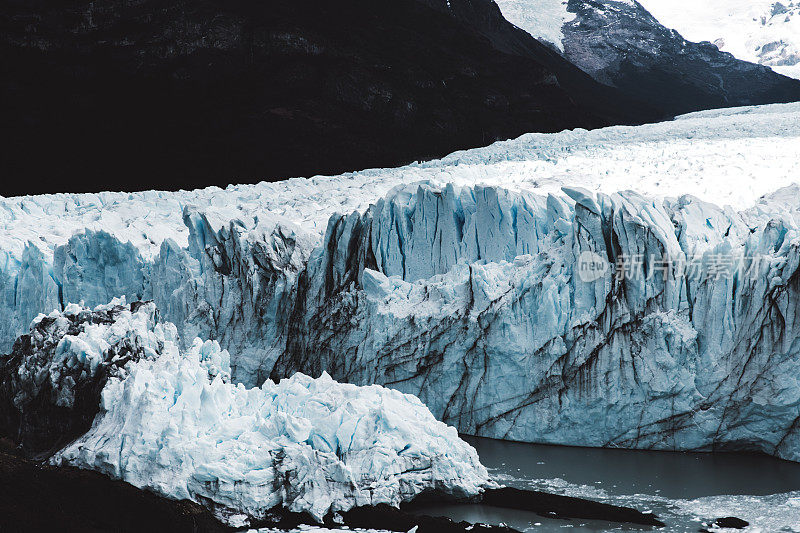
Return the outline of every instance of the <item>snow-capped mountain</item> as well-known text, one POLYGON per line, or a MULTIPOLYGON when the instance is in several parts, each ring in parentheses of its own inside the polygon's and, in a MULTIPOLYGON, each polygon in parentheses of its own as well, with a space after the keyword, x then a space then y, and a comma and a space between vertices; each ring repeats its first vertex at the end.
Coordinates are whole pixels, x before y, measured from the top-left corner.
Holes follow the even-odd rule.
MULTIPOLYGON (((742 60, 756 58, 743 57, 736 58, 711 44, 692 42, 676 31, 669 29, 635 0, 498 0, 498 5, 506 18, 535 37, 549 44, 565 57, 603 83, 618 88, 633 97, 651 102, 672 113, 679 113, 706 108, 800 100, 800 83, 771 72, 769 68, 742 60)), ((764 47, 778 53, 774 43, 764 47)))
POLYGON ((0 200, 3 227, 0 337, 6 350, 36 316, 81 300, 93 307, 120 295, 132 300, 152 300, 185 344, 195 337, 215 340, 230 353, 232 379, 247 388, 300 371, 316 377, 325 369, 334 379, 359 385, 377 383, 419 396, 436 417, 467 433, 540 442, 664 449, 747 449, 800 461, 800 390, 796 331, 800 330, 798 172, 800 157, 800 104, 702 112, 654 125, 535 134, 399 169, 378 169, 331 177, 172 193, 159 192, 34 196, 0 200), (645 269, 666 257, 715 274, 698 278, 687 270, 645 269), (627 258, 637 259, 650 276, 619 279, 615 273, 627 258), (596 265, 596 277, 581 279, 584 264, 596 265))
POLYGON ((39 2, 14 2, 0 12, 0 51, 7 67, 0 83, 0 114, 10 143, 4 152, 3 171, 16 178, 0 184, 0 194, 101 189, 112 171, 119 188, 132 190, 260 179, 277 179, 403 164, 530 133, 651 122, 698 109, 800 99, 800 86, 762 69, 732 59, 709 45, 692 45, 657 23, 639 4, 629 1, 501 0, 499 8, 492 0, 400 0, 391 2, 303 0, 186 1, 46 0, 39 2), (533 37, 555 44, 553 50, 533 37))
POLYGON ((665 26, 675 29, 688 39, 694 41, 710 41, 724 51, 729 52, 738 58, 767 65, 777 72, 800 79, 800 3, 796 0, 706 0, 702 1, 686 0, 639 0, 665 26))

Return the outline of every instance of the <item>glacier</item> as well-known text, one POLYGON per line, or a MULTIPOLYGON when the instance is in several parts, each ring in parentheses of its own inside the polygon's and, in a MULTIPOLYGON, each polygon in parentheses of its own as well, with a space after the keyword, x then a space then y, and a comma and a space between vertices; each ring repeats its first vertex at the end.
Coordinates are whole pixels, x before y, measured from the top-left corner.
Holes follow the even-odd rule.
MULTIPOLYGON (((190 499, 206 506, 228 523, 238 528, 285 511, 308 514, 317 522, 355 507, 389 504, 395 507, 425 491, 460 499, 477 495, 490 483, 473 447, 461 440, 454 428, 437 421, 418 398, 375 385, 364 387, 337 383, 324 373, 316 380, 299 373, 276 383, 268 380, 258 389, 230 383, 230 355, 215 341, 193 340, 188 350, 179 350, 176 326, 161 321, 153 302, 127 305, 124 299, 117 299, 91 310, 76 305, 38 317, 0 370, 0 398, 8 403, 4 418, 16 413, 24 451, 40 450, 30 438, 60 435, 71 442, 50 457, 51 463, 95 470, 174 499, 190 499), (55 428, 29 427, 56 422, 55 428)), ((6 435, 16 433, 4 427, 6 435)))
POLYGON ((419 397, 437 418, 468 434, 535 442, 675 450, 756 450, 799 461, 800 378, 796 330, 798 239, 797 179, 800 159, 800 103, 694 113, 663 124, 535 134, 396 169, 374 169, 337 176, 178 192, 68 194, 0 199, 3 234, 0 244, 0 344, 5 352, 38 314, 67 309, 70 303, 93 307, 123 295, 128 301, 152 300, 166 322, 175 323, 177 350, 190 353, 194 337, 213 340, 230 354, 231 382, 252 390, 299 373, 360 385, 379 384, 419 397), (699 280, 675 271, 645 279, 617 280, 613 269, 621 256, 664 257, 713 259, 759 257, 747 274, 699 280), (575 275, 583 253, 592 253, 605 271, 589 283, 575 275))

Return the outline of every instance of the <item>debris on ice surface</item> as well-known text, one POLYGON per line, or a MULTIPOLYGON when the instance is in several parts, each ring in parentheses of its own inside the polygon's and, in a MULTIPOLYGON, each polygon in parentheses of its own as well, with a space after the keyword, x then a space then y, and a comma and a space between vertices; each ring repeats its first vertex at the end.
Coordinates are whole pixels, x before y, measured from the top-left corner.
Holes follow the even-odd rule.
MULTIPOLYGON (((300 374, 276 383, 269 380, 256 389, 230 383, 229 354, 215 341, 194 341, 186 352, 178 349, 174 325, 153 324, 153 303, 130 312, 114 301, 112 323, 91 323, 92 311, 80 310, 87 319, 78 335, 64 335, 58 342, 49 369, 82 367, 85 371, 72 374, 74 384, 88 379, 101 361, 110 361, 120 338, 136 335, 152 339, 159 349, 124 365, 124 370, 107 378, 92 428, 52 457, 51 462, 92 469, 171 498, 194 500, 212 509, 221 518, 236 526, 246 525, 249 519, 262 519, 276 509, 308 514, 320 521, 326 514, 382 503, 396 506, 426 491, 456 498, 476 496, 488 482, 488 474, 472 447, 460 439, 455 429, 436 420, 418 398, 375 385, 364 387, 334 382, 326 373, 316 379, 300 374)), ((49 317, 59 321, 58 312, 49 317)), ((21 361, 20 370, 29 368, 21 361)))

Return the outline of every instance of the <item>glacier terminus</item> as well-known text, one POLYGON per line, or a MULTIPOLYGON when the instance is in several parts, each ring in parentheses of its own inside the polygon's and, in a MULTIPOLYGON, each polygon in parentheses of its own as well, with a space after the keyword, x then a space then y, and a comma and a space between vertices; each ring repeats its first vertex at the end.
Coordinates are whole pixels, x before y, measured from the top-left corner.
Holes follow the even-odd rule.
POLYGON ((800 105, 788 104, 695 113, 654 125, 532 135, 395 169, 372 169, 338 176, 176 192, 61 194, 0 199, 0 220, 7 232, 0 246, 0 344, 14 366, 0 386, 18 414, 9 416, 30 456, 95 470, 172 498, 198 500, 233 525, 247 525, 278 506, 322 519, 364 505, 399 504, 431 490, 454 497, 476 497, 494 484, 472 448, 458 434, 526 442, 644 450, 760 452, 800 463, 800 168, 800 105), (622 272, 634 260, 642 275, 622 272))
POLYGON ((411 167, 254 186, 175 193, 108 193, 3 199, 3 222, 7 228, 26 226, 23 236, 3 244, 1 341, 6 350, 36 316, 75 303, 96 307, 120 296, 130 301, 152 301, 184 340, 212 339, 230 353, 233 381, 253 387, 300 372, 357 384, 378 383, 419 397, 439 419, 469 434, 524 441, 671 450, 756 450, 799 461, 800 379, 797 337, 798 276, 797 183, 800 111, 795 104, 702 113, 651 126, 528 136, 411 167), (726 256, 762 258, 753 275, 699 279, 662 272, 645 279, 617 279, 612 268, 620 256, 707 258, 726 256), (598 150, 645 168, 633 190, 615 191, 623 167, 592 179, 585 170, 598 150), (761 162, 759 141, 767 130, 777 130, 771 147, 784 143, 770 182, 747 179, 761 162), (589 251, 609 263, 604 276, 587 283, 576 275, 577 258, 589 251), (704 182, 695 170, 715 157, 738 159, 704 182), (678 149, 703 126, 707 138, 694 153, 678 149), (665 187, 661 171, 693 185, 665 187), (729 172, 740 172, 744 186, 725 185, 729 172), (587 148, 589 138, 607 139, 596 148, 587 148), (655 128, 667 132, 666 140, 654 141, 655 128), (728 206, 709 202, 713 190, 728 206))

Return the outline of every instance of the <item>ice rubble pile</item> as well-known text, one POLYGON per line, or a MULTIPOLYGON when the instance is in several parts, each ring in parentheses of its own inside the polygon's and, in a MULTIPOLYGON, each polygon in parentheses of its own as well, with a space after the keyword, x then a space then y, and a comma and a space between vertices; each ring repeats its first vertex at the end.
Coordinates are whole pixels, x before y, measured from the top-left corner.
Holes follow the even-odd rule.
POLYGON ((268 381, 256 389, 230 383, 229 354, 215 341, 195 340, 184 353, 178 348, 176 327, 158 322, 153 303, 128 306, 119 300, 91 311, 72 306, 63 314, 55 312, 33 323, 33 336, 43 320, 59 326, 51 328, 53 349, 15 353, 8 371, 18 374, 24 383, 49 381, 60 415, 76 407, 73 391, 93 382, 104 366, 115 365, 116 371, 107 375, 94 408, 96 415, 90 429, 52 457, 52 462, 96 470, 174 499, 192 499, 209 507, 233 525, 244 525, 251 519, 262 519, 277 509, 308 513, 316 519, 357 506, 387 503, 396 506, 426 490, 461 498, 478 494, 488 481, 488 473, 480 464, 475 450, 460 439, 455 429, 437 421, 417 398, 377 386, 363 387, 336 383, 326 373, 315 379, 299 374, 276 383, 268 381))

